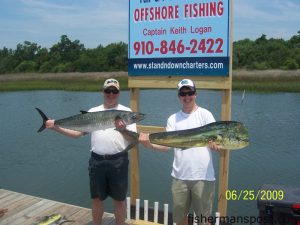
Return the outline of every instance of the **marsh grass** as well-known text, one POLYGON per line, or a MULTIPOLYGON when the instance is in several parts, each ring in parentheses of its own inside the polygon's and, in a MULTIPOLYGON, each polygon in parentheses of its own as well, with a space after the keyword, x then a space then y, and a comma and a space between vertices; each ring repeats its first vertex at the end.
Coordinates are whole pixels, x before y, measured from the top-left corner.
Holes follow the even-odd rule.
POLYGON ((122 73, 115 73, 111 74, 103 73, 89 73, 85 74, 79 73, 73 73, 67 74, 18 74, 4 75, 0 75, 0 81, 1 83, 0 87, 0 91, 14 91, 37 90, 55 90, 78 91, 89 91, 93 92, 102 90, 102 85, 107 77, 112 77, 117 78, 119 82, 122 90, 128 88, 127 80, 127 76, 122 73))
MULTIPOLYGON (((119 80, 122 89, 128 89, 128 77, 127 72, 104 72, 102 73, 74 73, 40 74, 12 74, 0 75, 0 91, 14 91, 37 90, 55 90, 78 91, 90 91, 92 92, 101 90, 101 86, 106 78, 113 77, 119 80)), ((233 72, 233 90, 243 90, 257 92, 300 92, 300 70, 292 71, 269 70, 267 71, 250 71, 242 70, 233 72)))
POLYGON ((300 92, 300 80, 296 81, 233 81, 233 85, 232 86, 233 90, 245 90, 253 92, 265 92, 263 93, 272 92, 300 92))
POLYGON ((292 71, 271 70, 261 71, 247 71, 244 70, 240 71, 235 71, 233 74, 233 84, 232 86, 233 90, 244 90, 256 92, 300 92, 300 70, 292 71))

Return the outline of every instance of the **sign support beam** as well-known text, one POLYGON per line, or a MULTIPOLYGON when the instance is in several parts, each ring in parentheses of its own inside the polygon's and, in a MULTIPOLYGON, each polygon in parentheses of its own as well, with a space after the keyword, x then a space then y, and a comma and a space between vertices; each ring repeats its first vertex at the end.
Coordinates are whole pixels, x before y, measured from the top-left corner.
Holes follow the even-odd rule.
MULTIPOLYGON (((177 0, 170 1, 129 1, 129 52, 128 71, 129 75, 128 84, 130 91, 130 106, 133 111, 139 111, 139 96, 140 88, 147 89, 168 89, 175 88, 179 81, 184 78, 190 79, 194 81, 198 89, 218 90, 222 92, 221 120, 231 120, 232 69, 232 36, 233 0, 198 1, 192 0, 183 1, 177 0), (152 13, 155 8, 158 13, 152 13)), ((218 201, 218 210, 221 216, 226 216, 227 210, 226 190, 228 189, 229 161, 229 151, 225 150, 220 155, 218 201)), ((140 198, 139 155, 138 149, 136 146, 130 153, 131 160, 130 165, 130 179, 131 203, 135 205, 135 199, 140 198)), ((163 131, 163 127, 138 126, 138 132, 154 132, 163 131)))
MULTIPOLYGON (((138 147, 137 145, 131 149, 130 154, 130 188, 131 204, 135 206, 136 199, 140 198, 140 188, 139 163, 139 154, 138 147)), ((132 111, 137 112, 139 111, 139 97, 140 89, 138 88, 130 88, 130 107, 132 111)))

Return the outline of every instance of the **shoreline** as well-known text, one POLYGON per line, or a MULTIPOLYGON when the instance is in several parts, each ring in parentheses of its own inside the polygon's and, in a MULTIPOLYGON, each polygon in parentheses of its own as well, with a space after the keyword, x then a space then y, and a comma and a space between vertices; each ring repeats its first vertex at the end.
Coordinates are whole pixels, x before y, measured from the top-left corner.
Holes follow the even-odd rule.
MULTIPOLYGON (((97 72, 81 73, 77 72, 71 73, 31 73, 9 74, 0 74, 0 92, 7 91, 41 90, 57 90, 80 91, 99 91, 102 82, 106 79, 111 77, 118 78, 122 89, 128 89, 127 81, 128 79, 128 72, 119 71, 117 72, 97 72)), ((255 70, 251 71, 245 70, 234 70, 233 75, 232 90, 243 90, 257 92, 300 92, 300 70, 287 71, 283 70, 269 70, 261 71, 255 70)))
MULTIPOLYGON (((35 79, 50 80, 61 78, 68 79, 84 79, 88 80, 93 79, 101 79, 113 77, 128 77, 128 72, 122 71, 117 71, 115 72, 83 72, 85 73, 77 72, 73 72, 51 73, 18 73, 4 74, 0 74, 0 81, 19 80, 35 79)), ((300 78, 300 69, 296 70, 246 70, 233 70, 233 79, 256 78, 254 79, 261 78, 267 79, 280 78, 300 78)))

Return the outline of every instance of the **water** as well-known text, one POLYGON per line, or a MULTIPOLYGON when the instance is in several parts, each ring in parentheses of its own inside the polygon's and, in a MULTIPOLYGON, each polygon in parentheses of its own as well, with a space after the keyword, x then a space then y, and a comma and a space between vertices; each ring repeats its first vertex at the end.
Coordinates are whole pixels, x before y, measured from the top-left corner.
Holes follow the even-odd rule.
MULTIPOLYGON (((8 92, 0 93, 0 118, 1 123, 0 138, 0 187, 11 190, 60 201, 85 207, 90 207, 87 164, 89 156, 90 139, 89 134, 79 139, 71 139, 47 129, 41 133, 36 132, 41 125, 41 118, 34 108, 39 107, 51 118, 57 119, 79 113, 79 110, 85 110, 102 103, 102 96, 98 93, 53 91, 30 91, 28 92, 8 92)), ((240 151, 234 151, 230 153, 229 184, 229 190, 258 190, 264 184, 280 184, 296 186, 300 187, 299 161, 300 157, 300 139, 299 135, 300 127, 300 94, 293 93, 265 94, 246 93, 245 100, 241 104, 242 92, 234 92, 232 98, 232 120, 238 120, 244 122, 249 129, 251 140, 250 146, 240 151)), ((140 179, 141 199, 148 199, 151 205, 155 200, 164 203, 171 203, 171 196, 170 191, 171 179, 170 175, 173 157, 173 152, 162 153, 140 147, 140 179)), ((140 100, 140 112, 148 114, 142 124, 147 125, 164 126, 169 115, 179 110, 179 103, 175 90, 142 90, 140 100)), ((216 120, 220 120, 221 93, 216 91, 200 91, 197 101, 199 105, 210 110, 215 116, 216 120)), ((243 216, 258 216, 256 201, 232 200, 228 202, 228 215, 243 216)), ((129 106, 129 93, 125 90, 121 95, 120 103, 129 106)), ((216 173, 218 179, 218 153, 213 154, 216 173)), ((113 209, 109 200, 106 212, 113 209)))

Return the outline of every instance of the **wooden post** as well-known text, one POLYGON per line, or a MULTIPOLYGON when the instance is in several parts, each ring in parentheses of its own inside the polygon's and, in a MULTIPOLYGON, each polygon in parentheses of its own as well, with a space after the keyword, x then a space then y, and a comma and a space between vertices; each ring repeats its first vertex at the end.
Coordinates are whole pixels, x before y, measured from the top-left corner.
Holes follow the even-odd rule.
MULTIPOLYGON (((230 155, 228 150, 224 150, 220 155, 219 166, 219 180, 218 203, 218 211, 222 217, 227 215, 227 207, 226 192, 228 189, 229 162, 229 159, 230 155)), ((232 0, 230 6, 230 42, 230 52, 229 75, 228 81, 229 85, 229 88, 224 90, 223 91, 222 97, 221 116, 221 120, 231 120, 231 107, 232 85, 232 72, 233 38, 233 8, 234 0, 232 0)))
MULTIPOLYGON (((227 208, 226 191, 228 188, 229 163, 229 150, 225 150, 220 153, 219 166, 219 181, 218 202, 218 213, 219 211, 221 216, 226 216, 227 214, 227 208)), ((231 120, 231 90, 224 90, 223 93, 222 99, 221 116, 221 120, 231 120)))
MULTIPOLYGON (((131 204, 135 206, 136 199, 140 198, 140 188, 139 163, 139 154, 138 147, 137 145, 131 149, 130 154, 130 188, 131 204)), ((139 89, 137 88, 131 88, 130 91, 130 107, 132 111, 139 112, 139 89)))
MULTIPOLYGON (((229 162, 229 152, 230 151, 226 150, 220 154, 219 173, 219 181, 218 204, 218 210, 221 216, 226 216, 227 214, 227 207, 226 192, 228 189, 229 162)), ((229 74, 229 78, 228 80, 229 84, 229 88, 224 90, 223 91, 222 96, 221 119, 222 120, 231 120, 231 104, 232 82, 232 68, 233 38, 233 8, 234 0, 230 0, 230 36, 229 40, 230 46, 230 51, 229 74)))

